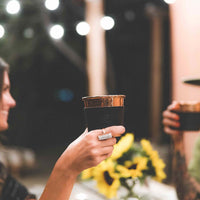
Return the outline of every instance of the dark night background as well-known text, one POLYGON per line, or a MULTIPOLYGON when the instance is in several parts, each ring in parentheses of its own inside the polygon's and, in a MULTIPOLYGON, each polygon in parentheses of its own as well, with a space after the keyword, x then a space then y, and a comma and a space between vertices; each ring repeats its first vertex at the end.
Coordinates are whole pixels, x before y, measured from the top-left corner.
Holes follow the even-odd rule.
MULTIPOLYGON (((65 36, 63 40, 65 44, 70 46, 83 60, 86 60, 85 53, 86 46, 85 37, 78 35, 75 30, 75 25, 80 21, 84 20, 84 5, 83 1, 69 0, 62 1, 58 10, 52 12, 46 13, 41 1, 23 0, 21 13, 17 16, 10 16, 4 12, 0 13, 1 22, 6 25, 7 31, 5 38, 0 40, 0 55, 8 61, 11 67, 10 72, 10 77, 12 86, 11 91, 17 102, 17 107, 11 111, 10 118, 10 127, 6 134, 8 135, 8 140, 4 143, 26 146, 36 149, 52 145, 67 145, 84 131, 85 127, 83 109, 81 98, 87 95, 87 78, 84 69, 80 70, 75 64, 54 45, 45 29, 46 25, 41 14, 42 11, 53 24, 57 22, 61 24, 65 27, 65 36), (28 28, 34 29, 34 34, 32 38, 24 38, 24 31, 28 28)), ((108 91, 112 94, 126 94, 125 109, 125 125, 128 132, 134 132, 138 137, 150 137, 149 128, 149 118, 151 113, 149 112, 150 74, 150 55, 151 51, 150 44, 150 36, 151 32, 150 21, 146 13, 147 6, 153 5, 168 12, 168 6, 161 0, 107 0, 105 3, 105 14, 111 16, 115 19, 115 27, 106 33, 106 39, 108 63, 108 91)), ((162 87, 164 92, 163 110, 169 103, 170 96, 169 79, 170 70, 169 33, 169 20, 167 15, 163 22, 164 36, 164 44, 163 71, 165 75, 163 80, 162 87)), ((3 8, 3 1, 1 0, 1 11, 3 8)), ((163 141, 167 137, 163 134, 163 141)))

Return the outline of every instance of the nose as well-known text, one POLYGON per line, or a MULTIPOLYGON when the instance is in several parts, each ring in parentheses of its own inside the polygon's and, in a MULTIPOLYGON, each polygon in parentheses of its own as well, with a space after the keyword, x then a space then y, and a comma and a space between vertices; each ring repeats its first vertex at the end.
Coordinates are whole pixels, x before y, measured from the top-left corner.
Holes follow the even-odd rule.
POLYGON ((11 94, 9 94, 9 100, 8 105, 9 103, 10 108, 14 108, 16 106, 16 102, 14 98, 13 98, 11 94))

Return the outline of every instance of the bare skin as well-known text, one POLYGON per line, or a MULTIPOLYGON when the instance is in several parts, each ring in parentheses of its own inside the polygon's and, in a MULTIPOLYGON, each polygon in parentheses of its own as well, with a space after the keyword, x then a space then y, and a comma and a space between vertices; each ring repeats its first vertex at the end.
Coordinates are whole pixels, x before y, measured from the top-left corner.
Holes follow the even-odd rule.
POLYGON ((185 199, 183 200, 191 199, 189 200, 197 199, 197 192, 200 189, 199 184, 195 179, 188 174, 187 163, 187 161, 191 153, 188 154, 186 150, 187 148, 186 144, 184 145, 182 136, 181 131, 172 129, 171 127, 177 128, 180 127, 179 117, 180 116, 170 111, 175 110, 179 110, 179 106, 181 106, 176 102, 175 101, 170 105, 169 105, 165 111, 163 113, 163 120, 162 122, 164 126, 164 130, 167 134, 171 135, 174 141, 174 166, 175 174, 174 174, 176 182, 177 192, 179 199, 185 199))
MULTIPOLYGON (((98 165, 102 161, 107 158, 111 156, 113 150, 113 146, 116 142, 116 138, 112 138, 105 141, 99 141, 96 137, 100 134, 102 134, 102 130, 97 130, 89 132, 84 132, 79 138, 69 145, 69 146, 64 152, 58 160, 56 164, 48 181, 44 191, 40 199, 41 200, 68 200, 70 196, 71 191, 78 175, 82 170, 98 165)), ((125 131, 124 127, 120 126, 115 126, 106 128, 106 133, 111 133, 115 137, 120 136, 125 131)))
MULTIPOLYGON (((116 137, 120 136, 125 132, 125 128, 122 126, 114 126, 105 128, 105 133, 111 133, 113 137, 107 140, 99 141, 97 136, 103 134, 103 130, 95 130, 88 132, 86 131, 66 148, 66 149, 57 161, 53 169, 48 181, 42 194, 40 200, 68 200, 70 196, 72 189, 77 177, 83 170, 97 165, 101 162, 107 158, 111 156, 113 150, 113 146, 116 142, 116 137)), ((0 101, 0 131, 6 130, 8 127, 8 115, 11 108, 15 107, 16 103, 10 93, 10 85, 9 76, 6 70, 4 73, 4 80, 3 84, 2 97, 0 101)))
POLYGON ((180 127, 179 117, 180 116, 175 113, 174 113, 170 111, 175 110, 179 108, 179 104, 178 103, 174 101, 171 105, 170 104, 164 112, 163 110, 162 116, 163 114, 163 118, 162 122, 164 126, 164 132, 171 135, 176 134, 180 134, 180 131, 179 130, 175 130, 170 127, 172 127, 176 128, 180 127))
POLYGON ((2 90, 2 97, 0 103, 0 131, 3 131, 7 129, 8 127, 8 118, 9 112, 11 108, 15 107, 16 103, 12 96, 11 97, 10 90, 10 83, 8 74, 5 70, 4 75, 4 82, 2 90))

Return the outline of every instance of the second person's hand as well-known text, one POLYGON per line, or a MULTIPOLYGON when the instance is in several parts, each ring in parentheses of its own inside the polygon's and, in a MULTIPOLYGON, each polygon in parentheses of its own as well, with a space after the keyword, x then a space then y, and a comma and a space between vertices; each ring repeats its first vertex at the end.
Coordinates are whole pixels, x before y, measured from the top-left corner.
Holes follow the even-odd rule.
POLYGON ((180 127, 179 115, 173 112, 171 112, 171 111, 179 109, 179 105, 180 106, 177 102, 174 101, 173 103, 169 105, 165 111, 163 111, 163 118, 162 122, 164 126, 164 131, 165 133, 173 135, 174 134, 180 134, 180 132, 182 131, 175 129, 180 127))

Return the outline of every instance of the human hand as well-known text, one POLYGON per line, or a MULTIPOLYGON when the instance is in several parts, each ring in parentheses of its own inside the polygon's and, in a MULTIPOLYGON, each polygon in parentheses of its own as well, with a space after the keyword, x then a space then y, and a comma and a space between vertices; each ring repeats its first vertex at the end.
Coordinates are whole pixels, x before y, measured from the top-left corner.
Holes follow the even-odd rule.
POLYGON ((63 167, 65 166, 67 171, 71 169, 72 173, 78 174, 85 169, 98 165, 101 162, 107 158, 111 156, 113 149, 113 145, 116 144, 116 138, 114 137, 118 137, 120 136, 125 132, 125 128, 122 126, 112 126, 104 129, 105 130, 103 133, 102 129, 94 130, 93 130, 89 132, 87 130, 73 142, 72 142, 61 156, 59 160, 59 161, 63 167), (100 141, 98 138, 99 135, 105 134, 106 132, 106 134, 111 133, 113 137, 109 139, 100 141))
POLYGON ((174 101, 171 105, 170 104, 164 112, 163 110, 163 118, 162 122, 164 126, 164 132, 168 134, 178 134, 182 131, 178 130, 174 129, 180 127, 180 124, 179 119, 180 119, 178 114, 172 112, 170 111, 179 109, 180 106, 178 102, 174 101))

